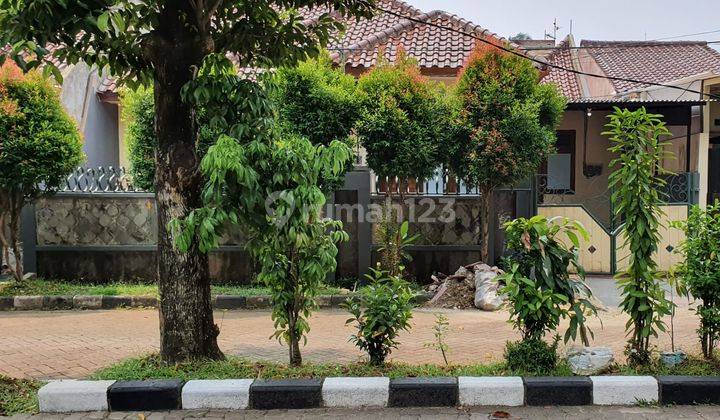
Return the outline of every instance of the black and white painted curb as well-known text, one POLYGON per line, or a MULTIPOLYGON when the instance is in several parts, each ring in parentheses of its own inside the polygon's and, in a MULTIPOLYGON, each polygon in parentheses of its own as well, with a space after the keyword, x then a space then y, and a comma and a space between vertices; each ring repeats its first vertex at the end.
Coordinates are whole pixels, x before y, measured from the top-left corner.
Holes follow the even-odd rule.
POLYGON ((345 377, 318 379, 254 380, 250 379, 226 380, 193 380, 186 382, 178 380, 116 381, 61 380, 48 383, 38 391, 40 412, 127 411, 143 411, 193 409, 228 409, 232 410, 255 409, 293 409, 327 407, 351 408, 368 407, 512 406, 599 405, 673 404, 678 405, 705 404, 720 404, 720 377, 652 376, 594 376, 590 377, 479 377, 400 378, 392 379, 382 377, 360 378, 345 377))
MULTIPOLYGON (((47 310, 69 310, 73 309, 86 310, 129 308, 156 308, 159 300, 153 296, 113 296, 91 295, 59 296, 55 295, 35 296, 19 296, 0 296, 0 311, 47 310)), ((212 304, 214 308, 219 310, 260 309, 267 309, 271 308, 270 296, 263 295, 257 296, 218 295, 212 297, 212 304)), ((339 308, 342 303, 356 294, 346 294, 344 295, 323 295, 317 297, 317 305, 322 308, 339 308)), ((426 302, 432 297, 428 294, 419 294, 414 303, 421 304, 426 302)))

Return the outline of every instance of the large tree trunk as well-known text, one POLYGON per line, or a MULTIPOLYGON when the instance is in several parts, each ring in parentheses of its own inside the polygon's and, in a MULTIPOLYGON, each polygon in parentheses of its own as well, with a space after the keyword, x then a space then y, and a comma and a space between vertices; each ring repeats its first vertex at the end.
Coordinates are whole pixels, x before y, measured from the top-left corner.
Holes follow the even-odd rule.
POLYGON ((154 89, 157 145, 155 183, 158 219, 158 275, 160 299, 160 318, 161 356, 167 363, 202 358, 218 359, 224 357, 217 344, 218 328, 214 323, 211 302, 208 256, 200 251, 196 239, 187 252, 181 252, 174 247, 172 233, 168 231, 168 221, 184 217, 193 209, 201 206, 202 177, 199 171, 199 158, 196 145, 196 132, 193 108, 182 100, 181 89, 193 76, 193 71, 199 67, 203 59, 212 49, 212 45, 199 39, 198 35, 188 33, 182 19, 180 9, 188 6, 179 1, 176 7, 166 6, 159 31, 155 34, 150 55, 155 68, 155 82, 154 89))

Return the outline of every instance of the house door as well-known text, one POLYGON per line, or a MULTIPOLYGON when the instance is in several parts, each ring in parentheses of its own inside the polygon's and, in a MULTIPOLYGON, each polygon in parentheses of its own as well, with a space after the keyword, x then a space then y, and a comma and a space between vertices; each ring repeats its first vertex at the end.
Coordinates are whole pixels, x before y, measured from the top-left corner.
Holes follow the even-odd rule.
POLYGON ((720 200, 720 137, 716 137, 710 140, 709 157, 708 193, 708 204, 712 203, 716 200, 720 200))

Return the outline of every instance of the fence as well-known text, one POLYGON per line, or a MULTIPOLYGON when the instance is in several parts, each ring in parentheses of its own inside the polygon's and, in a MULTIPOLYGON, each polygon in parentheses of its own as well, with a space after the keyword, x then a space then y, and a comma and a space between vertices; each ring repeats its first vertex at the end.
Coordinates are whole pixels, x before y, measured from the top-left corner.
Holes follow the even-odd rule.
MULTIPOLYGON (((54 196, 39 200, 34 206, 25 209, 23 221, 24 254, 28 271, 36 271, 42 277, 81 281, 105 282, 112 281, 147 281, 155 278, 157 239, 157 218, 154 194, 135 190, 123 168, 94 168, 77 170, 68 176, 66 188, 54 196)), ((459 266, 479 260, 479 193, 450 178, 446 171, 439 169, 436 178, 416 185, 422 185, 412 193, 405 191, 393 199, 404 219, 410 220, 412 230, 421 234, 421 240, 409 249, 414 258, 412 274, 420 281, 428 281, 433 272, 454 272, 459 266)), ((338 264, 335 277, 362 277, 377 260, 375 235, 382 203, 387 193, 378 188, 379 182, 366 167, 347 173, 344 186, 331 197, 325 211, 327 215, 343 221, 352 240, 339 246, 338 264)), ((241 232, 233 230, 222 239, 220 248, 210 254, 211 277, 226 283, 244 283, 251 280, 255 271, 254 265, 243 248, 244 241, 241 232)), ((506 219, 532 214, 532 194, 529 186, 515 189, 505 189, 495 192, 491 253, 502 255, 502 233, 499 228, 506 219)))
MULTIPOLYGON (((27 271, 36 271, 41 277, 94 282, 152 280, 156 277, 157 219, 154 193, 134 191, 123 168, 77 170, 68 177, 66 188, 55 196, 42 199, 23 210, 23 243, 27 271)), ((420 233, 421 239, 408 249, 413 258, 411 273, 419 282, 428 281, 434 272, 453 273, 459 266, 480 260, 480 193, 453 179, 446 170, 440 168, 433 179, 420 182, 375 178, 368 169, 359 168, 348 173, 343 187, 329 198, 326 215, 343 221, 351 240, 339 246, 338 265, 334 276, 361 278, 377 261, 377 229, 383 203, 389 197, 403 220, 409 220, 413 232, 420 233)), ((490 260, 495 261, 505 252, 502 225, 506 220, 538 214, 549 216, 564 216, 580 221, 590 233, 591 241, 579 248, 580 260, 588 272, 613 273, 623 267, 625 251, 622 247, 622 222, 613 217, 609 189, 601 181, 586 192, 550 189, 545 175, 538 175, 534 181, 517 187, 496 190, 492 198, 490 260)), ((221 246, 210 254, 211 277, 225 283, 247 283, 253 278, 256 268, 243 247, 245 241, 240 230, 231 230, 220 240, 221 246)), ((686 218, 688 206, 696 202, 698 194, 698 178, 696 173, 684 173, 669 177, 663 195, 666 199, 664 222, 686 218)), ((662 270, 670 267, 678 258, 674 251, 682 240, 681 232, 664 228, 657 258, 662 270)))
MULTIPOLYGON (((548 187, 553 183, 548 181, 547 175, 536 175, 535 180, 535 197, 538 214, 548 217, 560 216, 580 221, 589 233, 590 241, 582 245, 579 250, 580 262, 588 273, 609 273, 613 274, 627 266, 629 253, 625 246, 623 234, 624 222, 615 217, 610 197, 612 192, 608 184, 607 178, 596 177, 583 192, 570 189, 559 190, 548 187)), ((666 184, 660 192, 665 204, 661 206, 662 213, 661 217, 660 242, 655 259, 660 270, 666 271, 679 262, 681 257, 674 251, 684 239, 684 235, 680 230, 668 228, 671 221, 687 219, 688 207, 697 203, 699 195, 699 175, 693 171, 666 176, 666 184)))

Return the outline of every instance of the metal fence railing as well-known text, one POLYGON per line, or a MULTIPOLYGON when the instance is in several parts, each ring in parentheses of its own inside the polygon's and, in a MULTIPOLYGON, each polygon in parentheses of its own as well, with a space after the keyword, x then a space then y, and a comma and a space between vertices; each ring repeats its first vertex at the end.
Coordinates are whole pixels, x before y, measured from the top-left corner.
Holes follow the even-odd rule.
POLYGON ((144 190, 138 189, 133 186, 131 178, 124 167, 115 167, 111 166, 105 167, 100 166, 98 167, 79 167, 66 177, 66 185, 60 191, 67 192, 94 193, 95 192, 144 192, 144 190))

